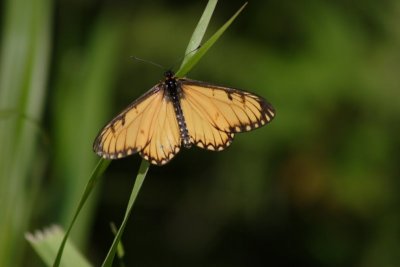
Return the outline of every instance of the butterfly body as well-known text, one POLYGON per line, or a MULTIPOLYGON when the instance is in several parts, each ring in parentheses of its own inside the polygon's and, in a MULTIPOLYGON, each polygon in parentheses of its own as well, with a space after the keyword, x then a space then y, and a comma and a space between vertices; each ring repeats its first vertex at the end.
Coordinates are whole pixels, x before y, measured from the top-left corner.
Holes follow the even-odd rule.
POLYGON ((182 97, 182 91, 180 85, 174 75, 173 71, 167 71, 164 74, 165 80, 162 85, 174 107, 175 113, 179 128, 183 146, 187 148, 190 148, 192 144, 190 141, 190 138, 186 124, 180 101, 182 97))
POLYGON ((214 85, 185 78, 177 78, 171 70, 164 73, 164 80, 152 88, 146 93, 130 105, 116 117, 108 123, 98 135, 93 146, 95 152, 102 157, 110 159, 121 158, 137 152, 145 159, 156 165, 163 165, 170 161, 180 150, 181 146, 189 148, 193 145, 209 150, 218 151, 223 150, 231 144, 236 133, 249 131, 264 125, 271 121, 275 115, 273 107, 262 98, 256 95, 242 90, 214 85))

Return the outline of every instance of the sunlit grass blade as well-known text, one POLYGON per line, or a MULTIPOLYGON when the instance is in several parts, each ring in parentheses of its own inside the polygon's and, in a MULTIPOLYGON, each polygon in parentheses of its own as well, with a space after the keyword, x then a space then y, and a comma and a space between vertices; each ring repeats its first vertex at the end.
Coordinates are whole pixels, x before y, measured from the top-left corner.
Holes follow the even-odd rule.
POLYGON ((124 218, 111 246, 107 255, 102 265, 104 267, 111 267, 117 250, 118 245, 120 241, 125 228, 133 206, 148 171, 150 164, 146 161, 142 159, 141 163, 138 174, 137 174, 134 185, 128 204, 125 214, 124 218))
POLYGON ((185 63, 176 74, 177 77, 181 77, 187 74, 197 63, 214 44, 222 35, 240 13, 245 7, 247 4, 247 2, 221 27, 207 42, 206 42, 199 48, 197 52, 192 55, 187 59, 185 63))
POLYGON ((196 53, 191 53, 194 51, 200 46, 205 33, 210 21, 215 8, 218 1, 216 0, 210 0, 207 5, 194 31, 185 52, 185 57, 182 63, 180 68, 181 68, 186 65, 186 62, 196 53))
MULTIPOLYGON (((63 238, 65 234, 61 227, 55 225, 40 231, 35 231, 35 233, 26 233, 25 237, 32 246, 36 252, 44 262, 47 266, 51 266, 57 253, 57 249, 62 242, 63 238)), ((77 249, 72 242, 68 241, 65 244, 64 255, 64 259, 61 265, 62 267, 75 266, 84 267, 88 267, 92 266, 88 261, 77 249)))
POLYGON ((100 159, 91 176, 86 186, 83 194, 80 200, 77 208, 73 218, 70 224, 58 250, 57 256, 54 262, 53 266, 56 267, 60 266, 61 256, 62 258, 64 247, 65 245, 71 230, 81 210, 93 189, 98 180, 101 175, 106 169, 110 163, 111 161, 100 159))

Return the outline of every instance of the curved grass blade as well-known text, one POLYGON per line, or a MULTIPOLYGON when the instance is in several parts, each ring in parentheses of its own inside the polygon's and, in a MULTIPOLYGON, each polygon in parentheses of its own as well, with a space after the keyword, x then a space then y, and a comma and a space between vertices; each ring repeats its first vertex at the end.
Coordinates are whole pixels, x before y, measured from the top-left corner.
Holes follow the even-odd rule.
POLYGON ((102 159, 100 159, 91 176, 87 184, 86 185, 84 192, 79 202, 77 209, 71 222, 62 241, 58 251, 57 256, 55 260, 53 265, 54 267, 58 267, 60 265, 61 259, 65 245, 71 230, 81 210, 89 196, 102 173, 106 170, 111 161, 102 159))
POLYGON ((181 65, 180 69, 184 67, 187 62, 195 53, 191 53, 194 51, 200 46, 205 33, 211 19, 211 17, 215 9, 216 5, 218 1, 216 0, 210 0, 207 5, 194 31, 192 35, 188 45, 185 52, 185 57, 181 65))
POLYGON ((176 74, 177 77, 181 77, 187 74, 197 63, 214 44, 222 35, 235 19, 241 12, 245 7, 247 5, 247 1, 222 27, 221 27, 210 39, 209 39, 199 48, 197 52, 192 55, 187 59, 185 63, 176 74))
POLYGON ((123 221, 117 233, 105 259, 101 267, 111 267, 119 244, 124 230, 126 226, 128 220, 134 203, 137 197, 144 180, 149 169, 150 163, 142 159, 137 177, 136 177, 134 185, 128 204, 123 221))

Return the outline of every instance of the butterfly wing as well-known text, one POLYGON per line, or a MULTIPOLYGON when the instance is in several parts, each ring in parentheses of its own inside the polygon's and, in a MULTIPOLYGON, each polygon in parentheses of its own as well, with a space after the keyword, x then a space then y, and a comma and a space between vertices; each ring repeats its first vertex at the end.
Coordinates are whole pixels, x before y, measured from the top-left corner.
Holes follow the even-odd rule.
POLYGON ((176 116, 174 108, 172 103, 169 98, 164 95, 158 111, 154 119, 151 131, 151 140, 145 148, 139 152, 141 156, 145 159, 149 161, 153 164, 159 165, 163 165, 167 163, 179 152, 181 144, 181 140, 180 133, 176 116))
POLYGON ((254 94, 241 90, 230 88, 217 86, 206 83, 188 79, 179 79, 180 87, 182 91, 181 103, 187 127, 193 143, 202 148, 213 150, 222 150, 231 144, 235 133, 250 131, 266 124, 272 120, 275 115, 273 107, 262 98, 254 94))
POLYGON ((158 84, 141 97, 135 101, 108 124, 103 129, 97 137, 93 146, 95 152, 102 157, 110 159, 121 158, 139 152, 142 157, 153 164, 162 165, 168 162, 180 150, 180 139, 179 130, 172 104, 165 95, 165 91, 162 85, 158 84))

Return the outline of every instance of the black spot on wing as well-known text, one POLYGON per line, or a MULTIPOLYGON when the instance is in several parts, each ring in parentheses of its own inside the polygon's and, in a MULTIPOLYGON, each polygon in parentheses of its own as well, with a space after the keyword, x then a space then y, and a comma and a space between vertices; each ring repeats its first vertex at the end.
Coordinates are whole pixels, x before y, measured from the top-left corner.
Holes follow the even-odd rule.
POLYGON ((233 92, 225 91, 229 100, 232 101, 233 100, 232 93, 233 92))

